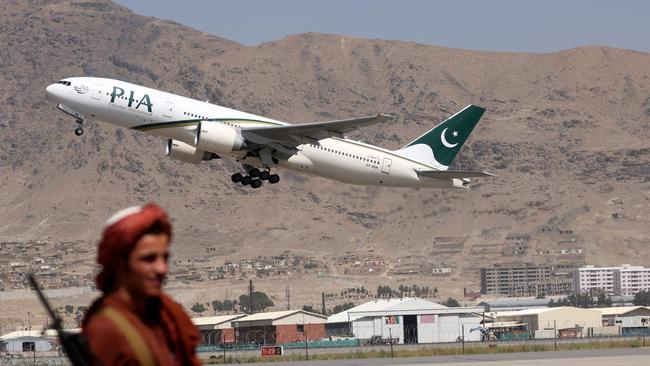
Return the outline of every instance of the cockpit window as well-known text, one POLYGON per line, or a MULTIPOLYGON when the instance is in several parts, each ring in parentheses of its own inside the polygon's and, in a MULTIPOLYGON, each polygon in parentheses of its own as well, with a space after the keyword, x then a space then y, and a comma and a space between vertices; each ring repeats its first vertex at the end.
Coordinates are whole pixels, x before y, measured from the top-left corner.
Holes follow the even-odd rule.
POLYGON ((67 81, 62 80, 55 82, 58 84, 62 84, 68 86, 72 85, 71 84, 71 82, 67 81))

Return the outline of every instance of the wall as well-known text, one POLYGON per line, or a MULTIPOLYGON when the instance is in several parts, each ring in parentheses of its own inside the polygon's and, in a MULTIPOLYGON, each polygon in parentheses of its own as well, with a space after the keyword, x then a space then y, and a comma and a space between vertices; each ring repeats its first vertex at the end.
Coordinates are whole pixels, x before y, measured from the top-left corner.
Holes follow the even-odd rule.
POLYGON ((325 326, 322 322, 321 324, 304 324, 305 333, 301 332, 298 332, 298 324, 277 325, 275 328, 276 330, 276 344, 288 343, 289 342, 304 341, 306 336, 306 340, 319 340, 325 338, 325 326))
POLYGON ((395 324, 387 324, 386 320, 388 317, 377 316, 375 317, 366 317, 352 321, 352 330, 355 337, 361 340, 368 340, 374 336, 380 336, 384 339, 388 339, 392 337, 392 339, 397 340, 398 343, 403 343, 403 320, 401 316, 394 316, 395 320, 395 324))
POLYGON ((578 326, 585 328, 602 326, 602 315, 600 311, 590 309, 568 308, 560 308, 557 310, 540 313, 538 315, 538 328, 529 330, 553 329, 554 325, 554 321, 557 329, 564 329, 571 328, 578 326))
MULTIPOLYGON (((460 316, 456 314, 443 315, 417 315, 417 323, 418 343, 456 342, 461 335, 461 331, 464 325, 466 341, 480 341, 481 338, 480 331, 470 332, 471 329, 479 326, 481 318, 477 316, 468 315, 460 316)), ((355 337, 362 340, 367 340, 374 336, 380 336, 386 340, 392 337, 399 345, 404 343, 404 316, 395 316, 395 324, 387 324, 387 317, 377 317, 366 317, 352 322, 352 329, 355 337)))
POLYGON ((36 348, 36 352, 47 352, 52 350, 52 343, 48 340, 38 338, 30 337, 26 337, 24 338, 19 338, 7 341, 7 349, 6 347, 7 352, 23 352, 23 342, 35 342, 36 348))

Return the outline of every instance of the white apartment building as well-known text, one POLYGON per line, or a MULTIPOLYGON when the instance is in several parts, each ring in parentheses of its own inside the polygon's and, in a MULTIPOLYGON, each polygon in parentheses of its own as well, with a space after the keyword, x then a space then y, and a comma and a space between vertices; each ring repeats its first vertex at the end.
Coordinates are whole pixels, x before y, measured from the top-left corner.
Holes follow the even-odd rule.
POLYGON ((575 283, 577 292, 583 292, 604 293, 610 295, 633 295, 640 291, 646 290, 650 290, 650 268, 645 268, 642 266, 633 266, 626 264, 616 267, 597 267, 590 265, 580 268, 575 277, 575 283))
POLYGON ((615 284, 617 285, 616 292, 621 295, 635 295, 637 292, 650 290, 650 268, 645 268, 642 266, 625 266, 615 273, 615 284))

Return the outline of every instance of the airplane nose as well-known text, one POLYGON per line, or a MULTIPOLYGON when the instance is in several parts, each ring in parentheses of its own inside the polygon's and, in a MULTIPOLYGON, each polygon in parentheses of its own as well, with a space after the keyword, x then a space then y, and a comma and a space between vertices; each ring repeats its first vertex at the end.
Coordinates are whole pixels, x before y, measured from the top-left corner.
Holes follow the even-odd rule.
POLYGON ((52 84, 47 87, 46 88, 47 93, 53 96, 54 96, 54 94, 55 84, 52 84))

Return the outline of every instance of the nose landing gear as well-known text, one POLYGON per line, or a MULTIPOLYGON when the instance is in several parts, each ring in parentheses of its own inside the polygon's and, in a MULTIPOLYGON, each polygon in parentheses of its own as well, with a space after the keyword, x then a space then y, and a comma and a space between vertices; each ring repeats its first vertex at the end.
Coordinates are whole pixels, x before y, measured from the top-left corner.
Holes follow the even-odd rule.
POLYGON ((64 104, 60 103, 57 106, 58 109, 70 116, 74 117, 78 126, 76 127, 74 131, 76 136, 80 136, 84 133, 83 126, 84 118, 84 114, 83 114, 64 104))
POLYGON ((78 125, 75 129, 74 131, 75 135, 79 136, 83 135, 84 131, 83 126, 83 120, 81 119, 77 119, 76 122, 78 125))

